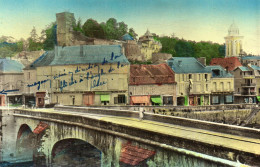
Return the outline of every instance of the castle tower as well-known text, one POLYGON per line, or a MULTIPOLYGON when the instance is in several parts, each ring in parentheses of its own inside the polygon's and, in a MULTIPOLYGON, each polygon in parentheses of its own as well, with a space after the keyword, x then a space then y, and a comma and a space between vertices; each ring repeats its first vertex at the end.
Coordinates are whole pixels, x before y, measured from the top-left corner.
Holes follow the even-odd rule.
POLYGON ((225 47, 226 45, 225 52, 225 57, 230 57, 239 56, 242 51, 242 42, 243 36, 239 36, 239 30, 235 23, 233 23, 229 28, 228 32, 228 36, 225 37, 225 47))
POLYGON ((57 30, 57 41, 59 46, 68 46, 72 45, 73 41, 73 36, 72 31, 73 33, 73 28, 76 24, 76 21, 74 17, 74 14, 69 12, 61 12, 63 13, 58 13, 56 14, 57 30))

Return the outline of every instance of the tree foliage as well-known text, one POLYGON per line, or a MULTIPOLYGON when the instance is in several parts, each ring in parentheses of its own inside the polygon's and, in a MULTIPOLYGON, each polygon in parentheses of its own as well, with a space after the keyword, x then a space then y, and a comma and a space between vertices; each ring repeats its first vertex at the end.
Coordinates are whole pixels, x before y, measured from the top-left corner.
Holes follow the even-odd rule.
POLYGON ((162 45, 162 49, 161 52, 163 53, 167 53, 172 54, 173 57, 193 57, 197 58, 201 57, 205 57, 208 65, 212 58, 224 57, 225 55, 225 46, 223 45, 218 44, 210 42, 206 42, 202 41, 201 42, 189 41, 183 39, 179 39, 173 36, 171 37, 165 36, 163 37, 155 37, 155 39, 160 41, 162 45))
POLYGON ((135 38, 137 37, 137 35, 134 30, 133 28, 130 28, 128 32, 128 25, 123 22, 116 22, 118 21, 114 18, 109 18, 105 23, 101 23, 99 24, 96 20, 92 19, 88 19, 84 24, 82 28, 85 35, 89 37, 106 39, 113 40, 120 40, 123 35, 127 33, 128 33, 135 38))
POLYGON ((53 23, 52 23, 45 29, 43 35, 44 33, 45 38, 43 42, 43 49, 46 50, 50 50, 54 49, 54 47, 57 43, 57 34, 56 36, 57 30, 57 26, 55 22, 53 23))
POLYGON ((105 36, 103 28, 102 29, 101 25, 99 25, 97 21, 92 19, 88 19, 84 24, 82 27, 82 28, 84 35, 89 36, 87 37, 97 38, 101 38, 101 39, 105 38, 105 36))

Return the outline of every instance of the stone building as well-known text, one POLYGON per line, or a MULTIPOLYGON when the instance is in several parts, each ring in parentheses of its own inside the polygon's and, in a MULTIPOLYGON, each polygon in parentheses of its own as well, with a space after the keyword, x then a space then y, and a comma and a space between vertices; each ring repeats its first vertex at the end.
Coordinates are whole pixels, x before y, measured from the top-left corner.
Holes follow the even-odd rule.
POLYGON ((242 56, 241 59, 241 63, 245 66, 249 64, 257 66, 260 66, 260 56, 242 56))
POLYGON ((25 67, 20 63, 16 61, 8 59, 0 59, 0 106, 5 106, 9 104, 12 105, 22 104, 22 96, 24 80, 23 75, 23 70, 21 70, 25 67))
POLYGON ((141 52, 145 57, 146 61, 151 61, 152 59, 152 55, 153 53, 157 53, 161 50, 162 46, 160 42, 155 40, 153 36, 149 31, 148 29, 147 31, 144 35, 139 38, 139 43, 141 46, 141 52))
POLYGON ((123 105, 128 103, 128 84, 129 70, 130 66, 128 61, 123 53, 120 45, 83 45, 79 46, 56 47, 54 51, 49 52, 36 62, 37 65, 36 70, 37 81, 28 87, 37 87, 36 96, 36 106, 42 106, 46 105, 46 102, 64 105, 123 105))
POLYGON ((129 87, 130 103, 132 105, 176 105, 176 85, 174 73, 171 69, 167 64, 161 64, 157 65, 131 65, 130 70, 130 78, 129 87))
POLYGON ((125 55, 129 61, 141 61, 141 62, 146 60, 144 55, 141 52, 141 48, 137 43, 129 34, 125 34, 122 38, 122 41, 124 41, 123 45, 125 53, 125 55))
POLYGON ((225 38, 225 47, 226 45, 225 52, 225 57, 234 57, 234 56, 238 57, 242 51, 242 42, 243 36, 240 36, 239 34, 239 30, 236 24, 234 23, 229 27, 228 34, 225 38))
POLYGON ((210 103, 211 83, 211 71, 210 71, 203 65, 193 57, 173 57, 167 61, 168 64, 172 69, 175 73, 175 80, 177 83, 177 90, 176 94, 177 98, 177 105, 183 105, 187 106, 189 105, 193 106, 202 105, 209 105, 210 103))
POLYGON ((224 67, 218 66, 207 66, 206 68, 211 71, 211 103, 212 105, 221 104, 232 104, 234 100, 233 96, 234 88, 234 76, 223 68, 224 67))
POLYGON ((256 103, 256 84, 257 86, 256 71, 258 74, 258 67, 256 66, 247 65, 249 66, 244 66, 238 67, 232 72, 234 76, 234 93, 235 103, 256 103))

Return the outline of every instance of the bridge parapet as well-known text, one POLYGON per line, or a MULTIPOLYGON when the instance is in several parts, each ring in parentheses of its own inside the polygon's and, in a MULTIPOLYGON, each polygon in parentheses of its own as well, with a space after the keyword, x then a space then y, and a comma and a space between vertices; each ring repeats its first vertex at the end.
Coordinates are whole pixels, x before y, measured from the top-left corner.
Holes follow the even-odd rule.
POLYGON ((247 128, 195 120, 176 117, 166 116, 147 113, 145 116, 145 121, 139 121, 135 119, 138 117, 138 112, 134 111, 122 111, 110 109, 109 110, 88 108, 81 108, 75 107, 67 108, 59 107, 60 111, 54 110, 30 110, 16 109, 14 116, 17 117, 23 117, 40 120, 48 122, 55 122, 59 124, 64 124, 72 126, 77 126, 101 132, 150 145, 161 148, 170 149, 181 148, 224 159, 233 161, 240 157, 245 160, 245 163, 250 164, 255 163, 260 165, 260 151, 259 130, 247 128), (255 133, 254 137, 258 139, 250 139, 253 133, 255 133), (238 143, 238 147, 233 144, 238 143), (222 141, 218 139, 224 139, 222 141), (249 147, 255 147, 252 149, 249 147))

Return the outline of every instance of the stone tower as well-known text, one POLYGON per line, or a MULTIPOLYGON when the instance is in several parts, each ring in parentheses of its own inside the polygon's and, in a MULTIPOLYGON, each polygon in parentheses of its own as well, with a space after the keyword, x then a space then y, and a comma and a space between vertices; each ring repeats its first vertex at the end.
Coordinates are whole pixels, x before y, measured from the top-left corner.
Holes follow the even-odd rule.
POLYGON ((59 46, 69 46, 73 45, 74 41, 73 33, 73 28, 76 24, 76 21, 73 13, 67 12, 61 12, 63 13, 58 13, 56 14, 57 28, 57 42, 59 46))
POLYGON ((239 36, 239 30, 235 23, 233 23, 229 28, 228 32, 228 36, 225 37, 225 47, 226 45, 225 52, 225 57, 230 57, 239 56, 242 51, 242 42, 243 36, 239 36))

